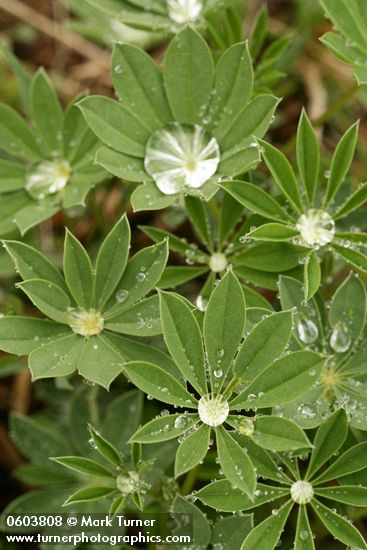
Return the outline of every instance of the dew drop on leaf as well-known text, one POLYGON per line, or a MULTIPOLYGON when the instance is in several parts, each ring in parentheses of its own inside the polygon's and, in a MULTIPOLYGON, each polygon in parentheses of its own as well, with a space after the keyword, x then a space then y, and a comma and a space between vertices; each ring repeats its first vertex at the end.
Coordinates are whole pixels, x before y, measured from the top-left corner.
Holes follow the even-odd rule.
POLYGON ((330 345, 333 350, 338 353, 344 353, 350 348, 352 341, 350 332, 347 326, 343 323, 338 323, 334 328, 330 338, 330 345))

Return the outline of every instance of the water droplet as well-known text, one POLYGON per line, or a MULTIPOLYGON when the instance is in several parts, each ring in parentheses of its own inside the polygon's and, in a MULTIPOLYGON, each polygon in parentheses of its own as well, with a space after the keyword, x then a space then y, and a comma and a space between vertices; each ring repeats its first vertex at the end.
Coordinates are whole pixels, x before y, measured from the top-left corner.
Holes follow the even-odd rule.
POLYGON ((313 342, 319 337, 319 332, 316 324, 311 319, 307 318, 304 314, 300 314, 296 322, 296 326, 298 334, 300 339, 303 343, 308 344, 313 342))
POLYGON ((214 373, 214 377, 219 378, 221 378, 223 375, 223 371, 220 369, 216 369, 215 371, 214 369, 213 375, 214 373))
POLYGON ((174 425, 175 428, 183 428, 187 425, 187 421, 186 417, 181 415, 182 416, 178 416, 175 420, 174 425))
POLYGON ((27 177, 25 187, 26 191, 36 200, 42 200, 48 195, 54 194, 62 190, 69 181, 71 173, 71 168, 68 162, 63 160, 55 161, 54 162, 46 161, 39 164, 36 167, 32 168, 27 177))
POLYGON ((228 401, 224 399, 222 395, 209 394, 200 398, 198 405, 198 410, 199 416, 203 423, 208 425, 214 427, 218 426, 224 423, 228 416, 229 412, 229 406, 228 401))
POLYGON ((193 22, 197 20, 201 13, 203 8, 203 3, 198 0, 167 0, 167 4, 168 12, 170 19, 176 23, 183 24, 193 22))
POLYGON ((125 289, 119 289, 121 290, 117 291, 115 297, 117 302, 122 303, 126 301, 129 295, 129 291, 125 289))
POLYGON ((347 326, 343 323, 337 323, 334 328, 330 338, 330 345, 333 350, 338 353, 343 353, 347 351, 350 347, 352 342, 351 335, 349 331, 347 326))
POLYGON ((325 211, 318 209, 311 209, 306 213, 301 215, 298 220, 296 227, 300 233, 303 241, 308 245, 312 246, 316 245, 323 246, 329 243, 334 239, 335 233, 335 223, 332 217, 325 211))
POLYGON ((136 278, 137 281, 139 282, 143 282, 146 278, 146 274, 141 271, 142 272, 137 273, 136 278))
POLYGON ((198 295, 195 302, 196 306, 199 311, 204 312, 206 309, 208 303, 208 299, 202 296, 203 295, 198 295))
POLYGON ((147 172, 154 180, 159 190, 166 195, 171 195, 189 189, 196 189, 202 187, 216 172, 220 159, 220 151, 217 141, 208 134, 202 127, 195 125, 181 124, 174 122, 157 131, 152 135, 147 144, 144 164, 147 172))

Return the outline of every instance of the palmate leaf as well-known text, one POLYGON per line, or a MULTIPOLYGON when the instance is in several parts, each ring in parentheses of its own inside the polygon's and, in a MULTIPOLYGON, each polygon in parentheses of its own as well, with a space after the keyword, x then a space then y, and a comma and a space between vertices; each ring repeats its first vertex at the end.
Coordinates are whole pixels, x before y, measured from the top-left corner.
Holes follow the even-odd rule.
POLYGON ((353 342, 357 341, 364 327, 366 316, 366 291, 363 282, 359 279, 357 275, 351 273, 338 288, 333 297, 330 307, 329 317, 331 326, 334 327, 341 322, 345 324, 353 342))
POLYGON ((220 480, 211 483, 200 489, 196 493, 197 498, 205 504, 217 510, 225 512, 236 512, 252 509, 286 496, 290 493, 288 489, 258 483, 256 492, 252 497, 248 496, 244 492, 237 488, 233 488, 233 484, 226 480, 220 480))
POLYGON ((312 452, 311 457, 306 476, 309 480, 321 467, 341 446, 344 442, 346 438, 348 430, 348 424, 346 414, 344 409, 339 409, 324 421, 318 429, 314 441, 314 448, 312 452))
POLYGON ((112 75, 114 87, 117 94, 124 105, 132 111, 134 111, 137 103, 139 106, 139 115, 149 127, 152 132, 170 121, 172 117, 167 101, 161 73, 150 55, 149 55, 140 48, 127 43, 123 44, 115 43, 112 59, 112 75), (139 78, 140 73, 144 75, 144 78, 139 78))
POLYGON ((21 117, 16 111, 4 104, 0 104, 0 118, 1 122, 0 127, 0 148, 8 153, 17 157, 24 158, 32 162, 39 161, 42 159, 42 152, 31 131, 21 117))
POLYGON ((362 536, 354 526, 341 516, 318 501, 311 503, 313 510, 327 529, 335 538, 343 543, 359 550, 366 550, 367 546, 362 536))
POLYGON ((91 459, 82 457, 74 456, 61 456, 57 457, 51 457, 51 460, 75 472, 82 473, 94 477, 99 477, 111 479, 114 479, 114 474, 103 466, 91 459))
POLYGON ((213 75, 214 71, 211 53, 203 38, 191 27, 187 27, 172 40, 165 55, 163 76, 167 97, 174 119, 181 123, 202 124, 202 118, 208 105, 213 82, 213 75), (179 57, 180 63, 176 63, 179 57), (181 52, 186 52, 183 56, 181 52))
POLYGON ((71 304, 69 298, 60 287, 48 281, 40 279, 32 279, 15 285, 19 288, 28 296, 35 306, 49 318, 59 323, 67 324, 67 311, 71 304))
POLYGON ((75 503, 96 501, 107 497, 112 495, 118 491, 115 488, 107 486, 106 487, 98 485, 90 487, 83 488, 70 495, 64 503, 63 506, 67 506, 75 503))
POLYGON ((97 451, 99 452, 99 454, 112 464, 117 467, 121 468, 122 464, 122 458, 120 454, 116 448, 108 441, 104 437, 99 434, 93 426, 89 424, 88 428, 97 451))
POLYGON ((365 454, 367 450, 367 442, 363 442, 348 449, 340 456, 323 472, 314 479, 312 483, 317 484, 324 483, 359 471, 365 468, 365 454))
POLYGON ((63 120, 63 115, 60 103, 55 90, 49 78, 44 70, 40 69, 32 79, 29 92, 30 94, 30 114, 36 125, 37 131, 42 138, 43 146, 49 154, 62 153, 62 140, 58 139, 61 135, 63 120))
POLYGON ((64 248, 64 273, 66 282, 71 294, 79 306, 86 308, 91 306, 93 291, 93 284, 92 265, 87 253, 82 245, 70 231, 66 229, 64 248))
POLYGON ((177 450, 175 464, 175 476, 176 478, 198 465, 204 458, 209 448, 210 426, 203 424, 199 428, 186 437, 177 450))
POLYGON ((96 308, 101 309, 114 291, 124 271, 128 257, 130 245, 130 227, 126 215, 124 215, 113 228, 104 241, 99 251, 96 262, 94 289, 96 308))
POLYGON ((249 240, 278 241, 290 241, 299 235, 299 231, 292 227, 278 223, 269 223, 260 226, 250 231, 246 236, 249 240))
POLYGON ((227 517, 216 522, 213 527, 212 532, 211 544, 212 544, 214 548, 218 548, 218 546, 222 545, 222 550, 239 550, 243 540, 252 529, 253 527, 253 519, 251 514, 245 515, 241 514, 240 516, 227 517))
POLYGON ((276 545, 280 537, 293 505, 293 501, 289 501, 282 506, 282 507, 278 509, 276 514, 272 515, 256 526, 246 538, 241 546, 241 550, 256 550, 261 547, 268 548, 275 548, 276 545))
POLYGON ((254 442, 261 447, 267 449, 281 452, 283 451, 299 449, 304 449, 312 446, 302 429, 298 427, 295 423, 289 420, 275 416, 260 416, 262 417, 257 417, 254 423, 255 431, 252 437, 254 442))
POLYGON ((106 319, 105 324, 105 328, 114 332, 125 334, 140 336, 149 336, 156 335, 161 333, 161 324, 159 311, 158 298, 157 294, 150 297, 143 299, 120 313, 106 319))
POLYGON ((78 362, 84 350, 85 342, 82 338, 74 334, 69 331, 66 335, 56 338, 42 346, 38 343, 37 347, 30 353, 28 360, 28 364, 32 374, 32 380, 47 378, 56 378, 71 375, 77 368, 78 362))
POLYGON ((342 485, 335 487, 315 488, 315 494, 323 498, 334 501, 353 506, 362 507, 367 506, 367 487, 350 486, 346 486, 342 485))
POLYGON ((126 107, 114 100, 101 96, 91 96, 84 99, 78 104, 89 126, 100 140, 113 149, 134 157, 144 157, 145 151, 145 145, 150 136, 149 128, 137 118, 135 114, 126 107))
POLYGON ((280 356, 288 344, 292 331, 292 312, 286 311, 287 312, 275 313, 260 321, 248 336, 242 346, 236 357, 234 364, 234 372, 237 377, 242 380, 249 381, 253 380, 267 365, 280 356))
POLYGON ((307 508, 303 505, 299 505, 298 515, 296 532, 295 541, 295 550, 315 550, 314 540, 307 513, 307 508))
POLYGON ((298 167, 308 198, 308 204, 313 205, 317 189, 317 185, 319 176, 320 160, 320 153, 317 138, 315 132, 305 111, 303 109, 297 131, 297 159, 298 167))
POLYGON ((193 228, 197 234, 202 243, 211 251, 213 251, 212 239, 211 232, 210 221, 208 213, 206 206, 202 201, 195 197, 187 196, 185 199, 185 205, 188 217, 190 220, 193 228))
POLYGON ((197 408, 197 402, 178 381, 159 367, 147 362, 134 361, 124 365, 124 371, 129 379, 140 389, 146 393, 159 400, 170 404, 190 408, 197 408))
POLYGON ((210 374, 213 388, 215 383, 214 370, 219 368, 223 371, 222 382, 223 383, 242 338, 245 324, 245 304, 244 295, 240 284, 238 280, 232 272, 228 271, 213 292, 210 298, 205 312, 203 332, 206 350, 208 355, 208 362, 211 367, 210 374))
POLYGON ((228 481, 235 487, 243 491, 252 498, 256 485, 256 475, 254 467, 245 450, 240 447, 240 446, 222 426, 218 426, 216 431, 217 451, 221 467, 228 481))
POLYGON ((182 535, 190 533, 198 546, 202 548, 206 548, 210 541, 210 527, 209 522, 205 514, 196 506, 177 493, 172 505, 172 510, 173 514, 177 514, 177 521, 179 525, 174 531, 174 536, 182 535))
POLYGON ((335 195, 343 182, 352 162, 353 157, 356 146, 358 135, 359 123, 357 122, 348 129, 339 142, 334 154, 331 165, 330 174, 327 184, 327 188, 325 198, 325 205, 329 204, 332 199, 335 195))
POLYGON ((287 213, 270 195, 254 184, 248 182, 244 182, 239 180, 240 181, 234 181, 222 182, 221 185, 233 198, 245 207, 260 215, 273 220, 282 222, 287 221, 293 221, 287 213))
POLYGON ((231 401, 230 406, 231 410, 242 407, 247 408, 257 407, 258 408, 270 407, 275 405, 288 402, 301 395, 311 388, 319 376, 326 358, 319 354, 309 351, 298 351, 290 354, 275 361, 258 375, 253 382, 249 384, 244 392, 240 394, 231 401))
POLYGON ((84 378, 100 385, 108 390, 110 385, 115 378, 121 373, 125 363, 124 359, 116 348, 112 346, 110 342, 101 334, 100 335, 88 338, 85 343, 82 353, 77 363, 79 374, 84 378))
POLYGON ((134 442, 138 442, 146 444, 151 443, 156 443, 173 439, 178 437, 187 431, 199 421, 199 416, 196 414, 189 414, 185 413, 184 415, 178 414, 163 416, 152 420, 137 430, 130 440, 134 442))
POLYGON ((199 325, 189 307, 179 296, 169 293, 164 293, 160 292, 160 308, 163 331, 164 338, 168 349, 185 379, 202 394, 207 392, 207 388, 206 375, 204 363, 204 352, 202 335, 199 325))
POLYGON ((49 281, 62 289, 62 290, 67 291, 65 281, 60 272, 44 255, 34 248, 24 243, 17 241, 8 240, 4 242, 6 250, 14 261, 16 268, 23 280, 36 279, 41 279, 49 281))
POLYGON ((332 247, 335 252, 339 256, 348 263, 355 267, 359 270, 363 272, 367 272, 367 256, 364 254, 350 248, 341 246, 333 243, 332 247))
POLYGON ((0 348, 8 353, 13 353, 17 355, 25 355, 55 339, 62 337, 68 334, 68 329, 63 325, 51 321, 27 317, 19 317, 5 316, 0 319, 0 348))

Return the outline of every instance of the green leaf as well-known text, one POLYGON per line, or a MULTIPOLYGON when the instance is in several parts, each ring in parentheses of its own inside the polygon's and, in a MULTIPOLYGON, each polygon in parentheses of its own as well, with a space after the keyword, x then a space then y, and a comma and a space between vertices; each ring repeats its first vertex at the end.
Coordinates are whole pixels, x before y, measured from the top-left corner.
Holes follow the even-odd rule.
POLYGON ((50 341, 58 337, 63 336, 69 332, 65 326, 51 321, 38 319, 29 317, 19 317, 5 316, 0 319, 0 349, 9 353, 13 353, 19 355, 26 355, 50 341))
POLYGON ((220 162, 218 166, 217 173, 218 174, 225 178, 238 176, 240 174, 244 174, 256 168, 260 161, 260 155, 258 149, 244 142, 242 145, 235 146, 222 154, 220 162))
POLYGON ((351 165, 358 138, 359 122, 357 122, 348 129, 339 142, 334 154, 333 157, 330 170, 330 177, 328 178, 327 187, 325 198, 325 205, 328 205, 339 189, 347 174, 351 165))
POLYGON ((315 294, 320 287, 321 281, 321 270, 320 265, 317 254, 313 251, 305 258, 304 269, 304 297, 307 302, 315 294))
POLYGON ((199 421, 199 416, 196 414, 175 414, 159 417, 154 419, 138 429, 136 433, 132 436, 131 441, 147 444, 152 443, 157 443, 170 440, 178 437, 187 431, 199 421))
POLYGON ((160 292, 160 305, 161 319, 164 338, 168 349, 177 366, 186 380, 201 394, 206 394, 207 388, 203 343, 201 331, 198 323, 188 305, 178 296, 173 294, 160 292))
POLYGON ((176 454, 175 467, 175 477, 178 477, 190 470, 199 464, 204 459, 209 447, 210 427, 204 424, 197 430, 196 430, 187 437, 184 440, 179 446, 176 454))
POLYGON ((333 242, 332 247, 337 254, 345 261, 363 272, 367 272, 367 256, 353 249, 337 245, 333 242))
POLYGON ((255 431, 252 437, 256 444, 263 448, 280 452, 299 449, 303 449, 311 446, 310 442, 302 429, 297 426, 294 422, 277 416, 260 416, 262 417, 257 417, 254 423, 255 431))
POLYGON ((241 550, 257 550, 260 548, 275 548, 283 530, 293 505, 293 501, 289 501, 278 509, 276 514, 273 514, 261 523, 256 526, 246 538, 241 546, 241 550))
POLYGON ((82 245, 66 227, 64 250, 64 274, 66 282, 71 294, 78 305, 88 309, 91 305, 93 289, 93 284, 92 265, 89 256, 82 245))
POLYGON ((240 516, 226 517, 218 521, 213 525, 211 543, 214 548, 220 548, 223 550, 239 550, 241 546, 242 541, 253 528, 253 520, 251 514, 245 516, 241 514, 240 516))
POLYGON ((274 242, 272 243, 259 243, 252 247, 247 249, 236 257, 236 264, 242 266, 266 272, 277 273, 289 270, 299 266, 299 260, 304 258, 309 253, 309 249, 304 247, 285 242, 274 242))
POLYGON ((250 210, 260 215, 273 220, 282 222, 292 220, 284 209, 267 193, 257 186, 251 183, 240 181, 230 181, 226 182, 222 182, 221 186, 241 204, 250 210))
POLYGON ((319 484, 334 480, 361 470, 366 467, 365 458, 367 450, 367 442, 363 442, 348 449, 340 456, 323 472, 313 480, 313 484, 319 484))
POLYGON ((47 150, 52 154, 62 152, 62 135, 63 113, 54 87, 45 71, 41 68, 32 79, 30 87, 30 112, 33 120, 47 150))
POLYGON ((239 106, 243 106, 247 104, 252 95, 253 87, 253 70, 247 42, 235 44, 226 50, 218 61, 215 72, 213 89, 215 93, 212 98, 209 110, 209 116, 216 121, 223 130, 229 127, 237 113, 239 106))
POLYGON ((18 413, 12 413, 10 417, 10 423, 9 430, 13 433, 15 442, 21 454, 35 464, 49 466, 49 457, 67 452, 72 452, 68 441, 57 429, 57 424, 48 425, 31 417, 18 413))
POLYGON ((128 377, 136 386, 147 394, 160 401, 174 405, 191 408, 197 408, 196 401, 176 379, 161 368, 151 363, 135 361, 124 365, 124 371, 128 377))
POLYGON ((15 266, 20 275, 24 280, 33 279, 43 279, 55 284, 63 290, 68 291, 63 277, 58 269, 42 254, 34 248, 22 242, 8 240, 4 242, 6 250, 12 258, 15 264, 15 266))
POLYGON ((115 347, 114 348, 106 338, 101 335, 90 337, 87 339, 82 353, 78 362, 78 371, 81 376, 88 380, 100 385, 108 390, 110 385, 115 378, 121 373, 124 366, 124 359, 115 347))
POLYGON ((0 104, 0 148, 11 155, 31 161, 38 161, 42 160, 43 156, 39 146, 36 141, 34 135, 17 112, 5 104, 0 104))
POLYGON ((292 324, 293 316, 291 311, 286 311, 272 314, 260 321, 246 338, 235 360, 234 367, 234 373, 240 379, 248 382, 253 380, 270 363, 282 354, 288 344, 292 331, 292 324))
POLYGON ((122 460, 120 455, 116 448, 108 441, 97 432, 95 428, 91 425, 88 426, 91 437, 99 454, 107 460, 112 464, 116 466, 121 467, 122 463, 122 460))
POLYGON ((186 535, 191 536, 197 546, 201 548, 205 548, 209 545, 211 531, 208 519, 204 513, 196 506, 181 495, 177 494, 174 499, 172 506, 172 513, 176 515, 176 521, 180 524, 173 532, 175 536, 182 536, 186 535))
POLYGON ((0 192, 3 193, 13 192, 14 191, 23 189, 26 179, 26 168, 22 165, 15 162, 2 159, 0 159, 0 192))
POLYGON ((40 203, 30 199, 29 202, 15 213, 13 219, 19 229, 22 236, 31 228, 50 218, 60 210, 60 206, 55 203, 55 197, 51 195, 44 198, 40 203))
POLYGON ((294 542, 295 544, 294 550, 315 550, 313 535, 307 514, 307 510, 306 506, 302 505, 299 507, 297 525, 295 540, 294 542))
POLYGON ((151 290, 155 288, 160 279, 167 262, 168 254, 168 242, 164 241, 155 245, 143 249, 133 256, 133 257, 127 264, 123 274, 115 290, 115 296, 111 297, 104 309, 106 309, 105 318, 111 318, 125 310, 148 294, 151 290))
POLYGON ((144 169, 144 163, 142 158, 133 157, 117 151, 105 146, 101 147, 96 153, 95 162, 104 168, 110 173, 123 180, 130 182, 138 182, 138 183, 149 180, 150 178, 144 169))
POLYGON ((346 0, 321 0, 321 4, 326 12, 341 32, 345 36, 354 42, 360 47, 367 50, 366 26, 363 8, 363 3, 354 0, 350 2, 346 0))
POLYGON ((319 147, 316 135, 311 123, 304 109, 301 115, 298 127, 297 136, 297 159, 298 167, 307 195, 309 204, 313 205, 317 189, 320 165, 320 154, 319 147))
POLYGON ((334 220, 337 220, 345 217, 349 214, 365 204, 367 200, 367 182, 359 185, 356 191, 350 195, 333 216, 334 220))
POLYGON ((367 507, 367 487, 351 486, 343 486, 331 487, 315 488, 315 494, 319 496, 335 502, 340 502, 349 505, 359 507, 367 507))
POLYGON ((329 318, 331 326, 336 327, 341 323, 345 324, 346 329, 351 337, 352 342, 357 342, 362 332, 365 323, 366 315, 366 291, 363 283, 356 274, 351 273, 338 288, 334 295, 330 305, 329 318))
POLYGON ((321 424, 317 431, 313 442, 314 446, 311 457, 306 476, 308 480, 326 463, 343 444, 347 436, 348 430, 348 421, 344 409, 338 409, 321 424))
POLYGON ((289 162, 283 153, 264 141, 260 140, 259 141, 263 151, 263 158, 274 179, 278 186, 292 205, 296 213, 301 214, 303 210, 302 200, 300 195, 299 186, 293 170, 289 162))
POLYGON ((182 123, 201 124, 209 101, 213 80, 213 61, 210 51, 203 38, 192 27, 185 27, 171 42, 167 50, 164 61, 164 82, 169 104, 175 120, 182 123))
POLYGON ((277 483, 281 481, 289 484, 289 478, 284 473, 279 471, 277 463, 273 459, 267 451, 255 444, 255 443, 251 437, 241 435, 242 442, 239 443, 247 448, 249 457, 257 470, 257 475, 266 478, 271 479, 277 482, 277 483), (279 476, 280 472, 282 476, 279 476))
POLYGON ((38 344, 38 348, 33 350, 29 357, 29 367, 31 371, 33 381, 44 378, 56 378, 70 375, 76 370, 79 359, 83 351, 85 343, 83 339, 70 331, 66 336, 52 339, 52 341, 43 345, 38 344))
POLYGON ((51 460, 73 471, 96 477, 108 478, 113 479, 114 475, 110 471, 93 460, 88 458, 73 456, 61 456, 57 457, 51 457, 51 460))
POLYGON ((103 425, 103 432, 106 438, 116 447, 118 451, 123 453, 129 451, 128 441, 140 425, 143 408, 143 395, 137 388, 129 391, 125 391, 109 403, 106 408, 103 425), (124 423, 116 422, 116 419, 126 417, 124 423))
POLYGON ((116 150, 131 156, 144 158, 145 153, 145 145, 150 136, 150 132, 147 126, 137 118, 135 114, 119 102, 103 96, 91 96, 84 99, 78 104, 88 124, 93 131, 102 142, 116 150))
POLYGON ((256 485, 256 475, 254 467, 246 452, 240 446, 222 426, 218 426, 216 430, 217 451, 221 467, 226 477, 233 486, 243 491, 252 498, 256 485))
POLYGON ((365 550, 367 546, 362 536, 356 528, 351 523, 335 512, 323 505, 320 501, 311 503, 311 506, 318 517, 333 537, 345 544, 359 550, 365 550))
POLYGON ((289 490, 284 488, 271 486, 258 483, 256 492, 253 498, 251 498, 238 489, 234 489, 231 483, 226 480, 219 480, 211 483, 198 490, 194 495, 201 501, 212 508, 226 512, 237 512, 254 508, 283 497, 289 494, 289 490))
POLYGON ((94 288, 95 292, 95 299, 96 307, 101 310, 115 289, 124 272, 129 253, 130 243, 130 227, 125 214, 114 227, 104 241, 99 251, 96 262, 95 284, 94 288))
POLYGON ((162 289, 174 288, 192 280, 198 278, 202 275, 208 272, 209 268, 207 267, 185 267, 167 266, 164 271, 161 278, 158 283, 157 286, 162 289))
POLYGON ((29 464, 24 464, 17 467, 14 473, 14 477, 20 481, 30 486, 38 487, 42 486, 62 484, 62 485, 75 483, 76 477, 69 472, 60 471, 59 467, 48 467, 29 464))
POLYGON ((112 58, 112 77, 115 90, 123 104, 133 112, 136 111, 136 105, 139 105, 138 112, 139 116, 150 129, 153 132, 164 124, 169 122, 172 118, 165 94, 162 76, 151 56, 139 48, 131 44, 123 43, 115 43, 112 58), (144 74, 144 78, 140 77, 144 74))
POLYGON ((231 123, 227 128, 223 128, 220 124, 213 132, 219 143, 221 150, 227 151, 233 148, 237 148, 239 144, 245 144, 252 147, 257 150, 257 144, 253 145, 253 139, 263 137, 268 129, 276 108, 280 100, 272 95, 265 94, 256 96, 251 102, 238 112, 238 106, 236 109, 236 114, 231 121, 231 123))
POLYGON ((211 230, 210 223, 207 210, 204 203, 199 199, 188 195, 185 199, 185 205, 187 214, 191 222, 193 228, 197 233, 199 237, 202 242, 209 250, 212 249, 212 243, 211 230))
POLYGON ((224 194, 222 198, 220 212, 219 226, 218 231, 219 237, 219 241, 221 245, 224 243, 229 236, 236 225, 240 220, 244 210, 242 205, 229 194, 229 192, 224 194))
POLYGON ((141 341, 137 341, 130 338, 108 332, 104 332, 104 337, 117 349, 127 362, 139 360, 150 362, 159 366, 175 377, 180 377, 180 372, 171 357, 159 349, 142 343, 141 341))
POLYGON ((61 288, 54 284, 48 281, 39 279, 32 279, 15 285, 19 288, 27 295, 35 306, 43 313, 51 319, 59 323, 67 324, 67 311, 71 304, 69 298, 61 288))
POLYGON ((72 494, 65 502, 63 506, 81 502, 88 502, 103 499, 111 495, 116 492, 115 488, 99 486, 94 486, 81 489, 72 494))
POLYGON ((131 202, 134 212, 149 210, 159 210, 168 207, 178 199, 179 194, 171 195, 165 195, 161 193, 153 181, 148 181, 143 184, 138 186, 133 192, 131 196, 131 202))
POLYGON ((252 240, 275 241, 290 241, 299 235, 299 231, 292 227, 283 224, 277 223, 268 223, 255 228, 245 235, 246 239, 252 240))
POLYGON ((162 330, 159 311, 158 296, 154 295, 141 301, 122 312, 116 315, 111 318, 111 313, 106 319, 105 328, 112 331, 125 334, 140 336, 148 336, 160 334, 162 330))
POLYGON ((232 271, 228 271, 213 292, 210 298, 205 312, 203 332, 206 350, 210 367, 210 375, 212 387, 216 389, 220 384, 214 375, 214 371, 218 369, 222 370, 223 374, 221 381, 223 383, 228 372, 242 338, 245 324, 246 313, 244 295, 240 283, 232 271))
POLYGON ((237 396, 230 404, 230 409, 236 409, 241 407, 250 408, 255 407, 260 408, 269 407, 279 404, 286 403, 301 395, 311 388, 320 375, 325 359, 322 355, 309 351, 299 351, 290 354, 275 361, 268 367, 261 372, 253 382, 248 385, 245 391, 237 396))
POLYGON ((18 87, 22 102, 23 108, 27 115, 29 115, 29 90, 31 79, 28 73, 15 55, 10 50, 4 43, 0 43, 0 51, 8 64, 12 68, 17 78, 18 87))

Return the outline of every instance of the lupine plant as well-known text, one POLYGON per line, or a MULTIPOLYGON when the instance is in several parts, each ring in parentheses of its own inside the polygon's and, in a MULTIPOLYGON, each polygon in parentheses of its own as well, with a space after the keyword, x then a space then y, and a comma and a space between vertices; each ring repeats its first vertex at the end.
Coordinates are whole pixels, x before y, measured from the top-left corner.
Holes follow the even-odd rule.
POLYGON ((4 104, 0 105, 0 149, 1 153, 0 166, 0 195, 1 199, 0 214, 0 235, 5 236, 18 228, 22 234, 39 223, 51 217, 61 209, 67 210, 76 205, 83 205, 87 194, 93 186, 107 178, 108 174, 100 167, 94 164, 94 154, 100 144, 86 124, 75 104, 77 99, 72 100, 63 113, 55 90, 46 73, 41 68, 27 84, 26 101, 29 117, 29 124, 13 109, 4 104))
POLYGON ((351 65, 354 78, 361 84, 367 84, 367 22, 365 14, 365 6, 363 0, 354 0, 351 2, 340 2, 333 0, 320 0, 321 4, 325 11, 325 16, 333 22, 334 31, 327 32, 320 39, 336 57, 345 63, 351 65))
MULTIPOLYGON (((112 88, 109 96, 81 93, 63 108, 50 78, 42 68, 32 77, 4 45, 0 47, 18 80, 23 112, 0 104, 0 232, 3 248, 0 258, 0 275, 4 284, 0 294, 0 378, 16 376, 15 394, 32 380, 33 399, 24 408, 17 403, 9 417, 9 437, 27 464, 16 455, 14 475, 24 493, 8 503, 0 518, 1 530, 12 531, 6 517, 27 514, 102 514, 111 520, 118 515, 144 519, 145 514, 160 518, 153 531, 160 536, 192 534, 185 550, 366 550, 367 470, 367 326, 365 205, 367 198, 363 144, 365 124, 337 114, 350 91, 315 120, 298 104, 296 115, 286 104, 293 90, 291 64, 303 45, 269 17, 266 6, 248 11, 251 22, 243 21, 246 7, 236 0, 86 0, 70 4, 82 19, 82 28, 74 21, 73 30, 109 45, 116 38, 111 61, 112 88), (130 37, 123 25, 143 33, 144 42, 130 37), (141 48, 145 41, 159 46, 152 56, 141 48), (294 116, 294 136, 286 133, 283 125, 294 116), (70 216, 71 207, 83 205, 81 216, 70 216)), ((338 28, 321 39, 339 57, 353 65, 359 83, 366 81, 366 15, 361 0, 320 0, 338 28)), ((39 549, 59 550, 60 545, 43 545, 39 549)), ((99 547, 88 542, 78 547, 94 550, 99 547)), ((366 99, 359 91, 359 110, 366 99)), ((18 524, 17 532, 29 532, 18 524)))

